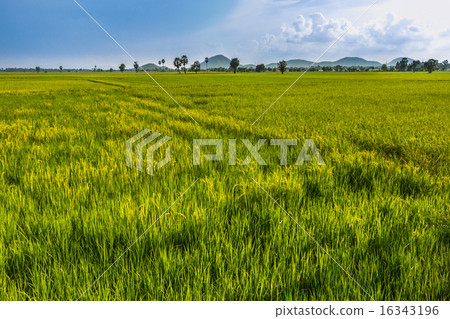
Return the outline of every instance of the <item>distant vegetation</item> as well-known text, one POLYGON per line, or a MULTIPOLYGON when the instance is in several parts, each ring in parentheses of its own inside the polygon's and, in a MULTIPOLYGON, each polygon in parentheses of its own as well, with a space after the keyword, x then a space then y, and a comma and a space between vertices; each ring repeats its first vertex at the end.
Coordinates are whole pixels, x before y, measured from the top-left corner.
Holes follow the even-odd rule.
POLYGON ((200 125, 195 125, 152 81, 131 69, 126 77, 118 73, 60 74, 0 74, 0 300, 75 300, 132 243, 154 222, 153 227, 81 299, 88 300, 369 300, 366 296, 251 179, 256 179, 372 296, 376 300, 450 300, 450 162, 448 88, 450 84, 450 73, 363 73, 315 72, 304 78, 250 130, 251 124, 298 75, 293 73, 216 74, 161 76, 165 88, 188 109, 200 125), (192 138, 248 138, 254 146, 260 138, 295 138, 300 145, 288 147, 288 164, 294 163, 305 139, 313 137, 327 165, 319 167, 315 161, 299 166, 279 166, 280 151, 266 144, 259 150, 268 166, 240 165, 250 153, 238 143, 236 167, 225 165, 230 154, 225 147, 225 162, 204 162, 198 167, 192 165, 192 138), (171 142, 173 161, 151 177, 125 165, 125 141, 146 127, 174 138, 171 142), (161 219, 157 219, 197 177, 201 179, 161 219))
MULTIPOLYGON (((426 72, 431 73, 435 71, 445 71, 450 69, 448 60, 440 61, 434 59, 430 59, 426 61, 422 61, 404 57, 395 59, 388 63, 382 64, 376 61, 369 61, 355 57, 348 57, 332 62, 327 61, 315 63, 305 60, 296 59, 287 61, 283 60, 277 63, 261 64, 255 65, 251 64, 245 65, 241 65, 238 58, 230 59, 222 55, 217 55, 211 58, 206 57, 203 62, 193 65, 189 68, 187 68, 189 60, 187 54, 180 57, 176 57, 173 62, 174 70, 165 66, 165 59, 160 59, 157 64, 149 63, 141 66, 135 61, 132 69, 126 69, 125 64, 121 64, 118 68, 119 72, 134 71, 138 72, 143 70, 156 72, 163 71, 175 71, 181 73, 193 72, 197 73, 202 70, 216 72, 281 72, 282 74, 286 72, 304 72, 308 70, 310 72, 426 72)), ((106 72, 96 66, 92 69, 65 69, 61 66, 57 69, 43 69, 44 72, 106 72)), ((17 68, 0 68, 0 72, 40 72, 41 68, 38 65, 35 69, 17 68)), ((114 72, 113 67, 107 71, 114 72)))

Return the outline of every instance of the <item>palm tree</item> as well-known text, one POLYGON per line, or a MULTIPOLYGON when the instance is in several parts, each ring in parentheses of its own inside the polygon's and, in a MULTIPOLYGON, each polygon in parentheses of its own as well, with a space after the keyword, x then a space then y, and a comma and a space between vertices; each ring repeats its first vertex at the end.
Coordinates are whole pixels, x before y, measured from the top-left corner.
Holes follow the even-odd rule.
POLYGON ((163 62, 159 61, 158 60, 159 67, 160 65, 160 71, 161 69, 161 63, 163 62))
POLYGON ((164 70, 165 59, 163 59, 161 60, 163 67, 163 72, 164 70))
POLYGON ((208 71, 208 66, 209 58, 207 57, 205 57, 206 71, 208 71))
POLYGON ((183 65, 184 72, 186 75, 186 66, 188 63, 188 59, 186 55, 182 55, 181 58, 181 62, 183 65))
POLYGON ((63 67, 61 65, 59 68, 60 72, 62 72, 63 71, 63 67))
POLYGON ((180 68, 182 64, 182 62, 180 58, 178 57, 175 58, 173 63, 178 72, 180 73, 180 68))
POLYGON ((134 67, 137 74, 139 70, 139 65, 137 61, 135 61, 134 63, 134 67))
POLYGON ((238 66, 239 68, 240 62, 238 58, 237 58, 233 58, 230 62, 230 66, 234 73, 238 72, 237 71, 238 66))

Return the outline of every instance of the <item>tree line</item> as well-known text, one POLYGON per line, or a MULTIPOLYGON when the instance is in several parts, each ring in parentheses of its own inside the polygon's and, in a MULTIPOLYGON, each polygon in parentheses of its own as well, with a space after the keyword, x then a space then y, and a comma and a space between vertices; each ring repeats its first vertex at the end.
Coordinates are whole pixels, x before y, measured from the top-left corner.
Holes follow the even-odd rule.
MULTIPOLYGON (((232 71, 233 73, 242 72, 280 72, 283 74, 286 72, 316 72, 320 71, 325 72, 368 72, 372 71, 393 72, 414 72, 425 71, 429 73, 438 70, 444 71, 449 69, 449 63, 447 59, 440 63, 435 59, 430 59, 424 63, 416 59, 410 63, 407 58, 403 58, 394 65, 389 67, 385 63, 381 67, 345 66, 338 65, 334 66, 327 66, 313 65, 309 67, 288 67, 286 60, 279 61, 276 67, 267 67, 263 64, 256 65, 255 68, 249 67, 242 67, 238 58, 231 59, 229 68, 220 67, 218 68, 208 68, 209 58, 205 58, 206 71, 223 72, 228 72, 232 71)), ((176 57, 173 62, 176 72, 186 74, 188 71, 198 73, 201 69, 201 63, 197 60, 188 68, 189 60, 186 54, 180 57, 176 57)), ((139 66, 135 61, 134 66, 137 73, 139 70, 139 66)), ((125 69, 125 66, 123 63, 119 68, 122 73, 125 69)), ((165 60, 163 59, 157 63, 164 66, 165 60)))
MULTIPOLYGON (((231 58, 229 68, 220 67, 218 68, 208 68, 209 58, 203 59, 206 66, 206 71, 223 72, 280 72, 283 74, 286 72, 316 72, 320 71, 325 72, 368 72, 372 71, 391 72, 426 72, 431 73, 436 70, 445 71, 450 68, 448 60, 440 62, 434 58, 424 62, 418 60, 414 60, 410 63, 408 59, 404 58, 397 62, 395 66, 389 66, 385 63, 380 67, 369 67, 343 66, 339 65, 333 66, 327 66, 313 65, 309 67, 288 67, 287 62, 283 60, 279 61, 276 67, 267 67, 263 64, 259 64, 254 67, 246 67, 240 66, 240 62, 238 58, 231 58)), ((201 64, 197 59, 189 67, 189 60, 186 54, 180 57, 176 57, 173 62, 176 72, 181 73, 193 72, 198 73, 201 69, 201 64)), ((33 69, 13 68, 0 69, 0 71, 7 72, 41 72, 41 67, 37 66, 33 69)), ((168 70, 165 66, 166 60, 162 59, 158 61, 159 69, 163 71, 168 70)), ((149 71, 142 68, 136 60, 133 65, 135 72, 144 71, 149 71)), ((48 69, 44 72, 64 72, 63 65, 56 69, 48 69)), ((118 70, 123 73, 127 70, 126 65, 123 63, 119 65, 118 70)), ((70 69, 66 72, 85 72, 91 70, 81 69, 70 69)), ((94 66, 92 72, 106 72, 94 66)), ((114 72, 114 68, 110 68, 108 72, 114 72)))

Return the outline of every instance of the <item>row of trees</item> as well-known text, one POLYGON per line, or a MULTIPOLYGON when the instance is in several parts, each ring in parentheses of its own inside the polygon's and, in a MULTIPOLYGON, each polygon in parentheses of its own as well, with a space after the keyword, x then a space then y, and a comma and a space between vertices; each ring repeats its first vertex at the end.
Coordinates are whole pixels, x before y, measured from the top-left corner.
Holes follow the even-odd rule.
POLYGON ((382 71, 396 71, 403 72, 410 71, 414 72, 421 71, 426 71, 430 73, 438 69, 441 70, 446 70, 449 68, 449 64, 448 60, 444 60, 444 61, 440 63, 435 59, 430 59, 425 62, 421 62, 418 60, 414 60, 410 64, 408 58, 403 58, 402 60, 397 62, 395 67, 391 66, 389 69, 385 63, 381 68, 382 71))
MULTIPOLYGON (((186 75, 187 70, 186 65, 187 65, 189 61, 187 56, 182 54, 181 58, 177 56, 174 60, 173 64, 178 72, 181 73, 181 69, 183 70, 186 75)), ((230 69, 235 73, 237 72, 240 62, 237 58, 233 58, 230 62, 230 69)), ((201 63, 197 60, 191 65, 190 70, 196 73, 200 71, 201 69, 201 63)), ((204 61, 206 65, 206 70, 208 70, 209 57, 205 57, 204 61)))
MULTIPOLYGON (((307 70, 311 72, 321 71, 328 72, 366 72, 375 70, 379 70, 385 72, 412 72, 425 71, 431 73, 436 70, 440 70, 444 71, 449 69, 449 63, 447 59, 440 63, 435 59, 430 59, 426 62, 422 62, 415 60, 410 63, 408 59, 404 58, 396 63, 396 65, 388 67, 387 64, 383 64, 381 68, 369 67, 354 67, 356 66, 347 67, 338 65, 333 67, 329 66, 312 66, 308 68, 304 67, 288 67, 287 62, 283 60, 278 62, 276 67, 267 67, 263 64, 256 65, 255 69, 252 68, 240 67, 240 62, 238 58, 231 59, 229 69, 223 67, 208 69, 209 59, 206 57, 204 61, 206 65, 206 71, 210 70, 220 72, 233 71, 234 73, 238 72, 274 72, 279 71, 283 74, 288 71, 291 72, 303 72, 307 70)), ((175 68, 180 74, 182 71, 186 74, 188 70, 187 66, 189 62, 187 55, 183 55, 180 57, 176 57, 173 62, 175 68)), ((190 71, 197 73, 201 70, 201 64, 197 59, 190 67, 190 71)), ((137 73, 141 68, 136 60, 133 66, 137 73)), ((164 71, 165 59, 161 59, 158 64, 164 71)), ((126 65, 122 63, 118 68, 123 73, 126 69, 126 65)), ((95 72, 103 72, 103 69, 97 69, 96 65, 92 70, 95 72)), ((39 73, 41 69, 38 65, 34 70, 39 73)), ((59 66, 59 71, 63 72, 63 67, 59 66)), ((108 71, 112 72, 114 71, 111 67, 108 71)))

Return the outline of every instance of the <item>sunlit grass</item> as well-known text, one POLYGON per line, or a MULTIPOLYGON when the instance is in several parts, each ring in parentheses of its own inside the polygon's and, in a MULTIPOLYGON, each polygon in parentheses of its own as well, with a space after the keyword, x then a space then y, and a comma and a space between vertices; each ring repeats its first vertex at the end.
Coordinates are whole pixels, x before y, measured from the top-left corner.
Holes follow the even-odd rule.
MULTIPOLYGON (((201 74, 195 75, 155 74, 155 78, 179 101, 198 122, 198 126, 144 74, 80 74, 0 75, 0 300, 74 300, 199 177, 198 182, 122 259, 83 296, 82 300, 369 300, 368 296, 304 234, 302 230, 252 181, 253 177, 377 300, 450 300, 450 203, 450 108, 450 73, 383 74, 379 73, 346 74, 306 74, 255 126, 250 125, 300 74, 201 74), (226 152, 224 162, 204 162, 198 167, 192 165, 192 142, 193 138, 223 138, 227 149, 228 139, 248 138, 255 144, 259 139, 284 138, 298 139, 298 145, 289 149, 289 166, 279 167, 279 149, 266 144, 260 152, 269 166, 229 166, 226 152), (152 177, 125 166, 125 141, 146 127, 172 137, 172 161, 152 177), (293 166, 304 140, 310 138, 315 141, 327 165, 319 166, 315 163, 293 166)), ((238 142, 238 164, 248 155, 238 142)))

